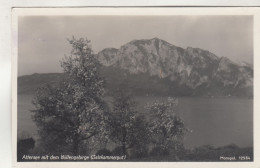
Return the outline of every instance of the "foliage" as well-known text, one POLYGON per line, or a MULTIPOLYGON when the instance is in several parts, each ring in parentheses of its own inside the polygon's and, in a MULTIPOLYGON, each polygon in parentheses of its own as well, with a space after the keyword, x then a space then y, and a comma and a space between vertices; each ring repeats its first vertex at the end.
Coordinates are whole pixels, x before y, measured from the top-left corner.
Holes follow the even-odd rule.
POLYGON ((61 66, 63 67, 65 74, 66 72, 69 76, 71 81, 76 85, 81 86, 88 94, 84 96, 86 96, 92 99, 99 99, 104 93, 104 80, 100 77, 99 72, 99 66, 98 61, 95 57, 92 51, 89 40, 81 38, 78 40, 73 37, 73 39, 68 41, 72 45, 72 49, 71 54, 69 57, 64 56, 66 57, 61 62, 61 66))
POLYGON ((76 154, 80 153, 80 146, 95 136, 100 135, 100 133, 104 134, 104 116, 105 104, 101 98, 104 93, 104 80, 99 76, 98 63, 93 54, 88 40, 82 38, 78 39, 72 38, 69 42, 72 46, 71 56, 65 58, 60 62, 66 76, 63 81, 59 83, 58 87, 51 87, 49 86, 43 87, 38 90, 33 102, 36 108, 33 112, 34 112, 33 118, 37 125, 39 130, 39 134, 41 138, 41 142, 46 150, 49 152, 55 153, 70 152, 76 155, 76 154))
POLYGON ((108 156, 112 154, 113 153, 109 150, 104 148, 99 150, 96 152, 96 155, 103 155, 108 156))
POLYGON ((115 148, 112 150, 112 155, 118 156, 122 155, 126 155, 125 154, 121 146, 119 146, 115 148))
MULTIPOLYGON (((148 107, 151 115, 151 120, 147 123, 148 118, 141 115, 136 109, 136 103, 125 87, 120 87, 121 89, 117 90, 113 96, 113 103, 111 112, 102 97, 104 96, 104 80, 99 74, 99 64, 92 52, 89 40, 83 38, 79 39, 72 38, 69 42, 72 46, 72 50, 70 56, 66 56, 60 63, 64 71, 64 79, 57 85, 52 87, 47 85, 47 86, 39 88, 33 102, 35 106, 35 110, 33 110, 33 118, 37 125, 40 139, 39 143, 44 154, 70 154, 77 155, 82 153, 87 154, 93 149, 99 153, 111 153, 105 149, 108 140, 112 141, 118 146, 112 152, 112 154, 128 155, 126 157, 135 159, 147 157, 149 148, 148 144, 152 142, 159 151, 180 150, 182 146, 182 139, 186 130, 183 121, 174 113, 177 103, 177 99, 169 99, 167 103, 154 103, 148 107)), ((38 148, 35 152, 39 153, 38 148)))
POLYGON ((135 136, 134 141, 134 145, 131 150, 131 158, 140 158, 138 159, 148 156, 148 145, 150 142, 149 143, 148 132, 148 123, 146 120, 145 116, 141 115, 138 115, 134 123, 135 131, 133 135, 131 136, 135 136))
POLYGON ((149 154, 151 155, 149 156, 163 156, 171 154, 169 153, 169 149, 162 148, 158 146, 155 147, 151 150, 149 154))
POLYGON ((121 147, 123 156, 124 155, 128 155, 129 157, 130 153, 127 151, 131 149, 136 149, 136 147, 144 146, 146 145, 146 141, 145 137, 147 132, 146 127, 147 129, 147 126, 145 122, 144 117, 138 115, 138 114, 135 107, 136 103, 133 99, 131 95, 126 91, 119 90, 114 94, 113 111, 111 114, 109 122, 110 128, 110 139, 121 147))
POLYGON ((148 109, 152 119, 150 122, 149 127, 150 132, 151 142, 155 145, 156 149, 160 148, 160 151, 165 154, 166 154, 171 150, 175 152, 175 153, 183 149, 183 137, 187 130, 184 126, 184 123, 181 118, 178 117, 176 113, 175 109, 178 104, 178 100, 174 98, 168 98, 168 102, 167 103, 163 102, 156 102, 147 106, 148 109))
POLYGON ((31 153, 31 151, 35 146, 35 140, 32 138, 26 138, 24 139, 19 139, 17 145, 17 155, 18 161, 21 161, 23 156, 23 155, 31 153))

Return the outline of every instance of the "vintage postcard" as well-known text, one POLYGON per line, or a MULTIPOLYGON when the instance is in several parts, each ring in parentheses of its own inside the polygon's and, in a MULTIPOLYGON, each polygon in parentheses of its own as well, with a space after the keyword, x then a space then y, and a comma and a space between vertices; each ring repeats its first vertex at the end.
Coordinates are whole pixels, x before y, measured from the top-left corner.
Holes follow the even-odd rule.
POLYGON ((245 8, 194 7, 184 8, 171 7, 163 8, 88 8, 14 8, 12 12, 12 43, 13 52, 12 73, 12 125, 13 157, 14 167, 86 167, 120 167, 124 166, 135 167, 145 166, 154 167, 160 166, 171 167, 206 167, 210 166, 223 167, 259 167, 259 146, 257 142, 259 126, 257 110, 258 104, 257 82, 259 54, 260 9, 251 7, 245 8))

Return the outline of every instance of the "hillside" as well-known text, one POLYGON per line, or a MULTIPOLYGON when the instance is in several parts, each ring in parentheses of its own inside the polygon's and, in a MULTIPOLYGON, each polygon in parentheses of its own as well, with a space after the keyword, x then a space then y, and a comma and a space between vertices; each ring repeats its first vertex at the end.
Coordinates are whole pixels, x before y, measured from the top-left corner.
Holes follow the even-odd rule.
MULTIPOLYGON (((110 48, 105 49, 98 53, 97 56, 101 64, 108 68, 120 69, 126 71, 131 79, 140 76, 147 76, 153 78, 158 83, 167 83, 168 92, 178 93, 176 94, 202 95, 247 96, 252 96, 253 92, 253 70, 252 65, 244 62, 243 64, 239 65, 224 57, 219 57, 208 51, 202 49, 189 47, 185 49, 173 45, 163 40, 154 37, 153 39, 137 40, 132 41, 122 46, 118 49, 110 48)), ((150 85, 152 82, 144 82, 141 77, 140 82, 150 85)))
MULTIPOLYGON (((193 96, 232 96, 253 97, 253 66, 244 62, 240 65, 237 64, 225 57, 219 57, 212 53, 202 49, 189 47, 185 49, 173 45, 163 40, 156 38, 143 40, 134 40, 122 46, 118 49, 112 48, 107 48, 101 51, 96 55, 101 65, 101 74, 106 80, 106 89, 108 94, 118 87, 127 87, 135 93, 145 95, 153 94, 160 95, 193 96)), ((46 83, 54 85, 62 78, 62 74, 35 74, 27 76, 18 77, 18 94, 33 93, 36 88, 46 83)))
POLYGON ((55 73, 41 74, 35 73, 35 74, 18 77, 18 94, 34 94, 37 89, 38 88, 46 85, 47 84, 54 86, 58 84, 62 79, 64 75, 60 73, 55 73))

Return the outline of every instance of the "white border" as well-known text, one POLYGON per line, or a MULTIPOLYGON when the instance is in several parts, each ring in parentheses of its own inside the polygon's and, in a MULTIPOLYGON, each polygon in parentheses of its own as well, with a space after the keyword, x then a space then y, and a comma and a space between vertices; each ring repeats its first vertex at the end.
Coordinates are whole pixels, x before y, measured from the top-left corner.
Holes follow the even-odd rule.
POLYGON ((12 62, 12 126, 13 161, 14 167, 22 168, 24 167, 28 168, 33 167, 43 168, 54 167, 71 167, 75 168, 80 167, 123 167, 144 167, 142 166, 157 167, 195 167, 201 168, 210 166, 217 167, 250 167, 260 167, 260 157, 259 131, 255 131, 260 129, 259 124, 259 115, 256 109, 260 109, 258 104, 260 91, 259 84, 259 74, 260 70, 257 65, 260 61, 258 56, 260 53, 260 48, 258 47, 260 43, 260 8, 253 7, 247 8, 236 7, 232 8, 228 7, 220 8, 212 8, 214 7, 206 8, 194 8, 190 7, 186 8, 128 8, 125 7, 121 8, 92 8, 51 8, 46 9, 42 8, 29 8, 25 9, 19 8, 13 9, 12 23, 13 27, 12 32, 12 53, 13 57, 12 62), (49 163, 37 162, 16 162, 17 121, 17 45, 17 17, 23 15, 254 15, 254 87, 255 90, 254 95, 254 155, 254 162, 212 162, 208 163, 202 162, 133 162, 108 162, 58 162, 54 163, 48 162, 49 163))

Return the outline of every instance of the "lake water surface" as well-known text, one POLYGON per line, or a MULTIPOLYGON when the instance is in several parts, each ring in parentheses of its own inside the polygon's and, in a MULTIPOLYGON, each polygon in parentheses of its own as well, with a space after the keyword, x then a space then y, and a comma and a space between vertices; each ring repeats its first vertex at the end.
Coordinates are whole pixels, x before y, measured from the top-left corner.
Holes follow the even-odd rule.
MULTIPOLYGON (((204 145, 212 145, 217 147, 231 144, 235 144, 241 147, 253 147, 253 99, 225 98, 179 98, 178 115, 184 120, 185 124, 192 132, 187 134, 185 137, 185 147, 189 148, 204 145)), ((22 133, 22 132, 26 132, 32 135, 36 135, 36 127, 31 118, 31 112, 30 112, 33 108, 31 95, 18 95, 18 135, 22 133)), ((142 110, 144 105, 149 102, 153 102, 157 99, 161 99, 165 100, 168 98, 148 97, 138 97, 136 99, 138 103, 139 109, 142 110)))
POLYGON ((215 146, 221 146, 231 144, 235 144, 241 147, 253 147, 253 99, 223 98, 216 98, 212 99, 200 98, 181 98, 179 102, 179 109, 180 115, 183 119, 187 127, 191 129, 192 133, 187 134, 185 141, 185 147, 191 147, 198 146, 207 144, 215 146))

